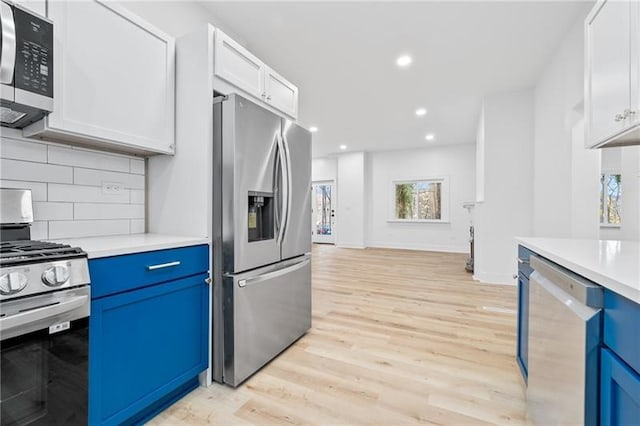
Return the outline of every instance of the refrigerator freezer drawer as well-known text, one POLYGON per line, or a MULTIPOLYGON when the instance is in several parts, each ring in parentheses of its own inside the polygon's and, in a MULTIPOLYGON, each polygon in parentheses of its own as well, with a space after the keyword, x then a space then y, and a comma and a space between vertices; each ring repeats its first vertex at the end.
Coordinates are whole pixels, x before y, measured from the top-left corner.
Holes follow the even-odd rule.
POLYGON ((311 326, 311 267, 309 257, 305 256, 286 262, 282 262, 275 267, 263 268, 257 271, 224 278, 225 353, 224 382, 233 386, 237 386, 303 335, 311 326))

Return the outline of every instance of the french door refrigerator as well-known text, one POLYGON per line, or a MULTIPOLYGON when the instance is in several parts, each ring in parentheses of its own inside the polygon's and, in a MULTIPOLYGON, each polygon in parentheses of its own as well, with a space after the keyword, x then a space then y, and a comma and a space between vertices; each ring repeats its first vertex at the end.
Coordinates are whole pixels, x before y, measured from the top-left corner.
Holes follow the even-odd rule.
POLYGON ((214 98, 213 175, 213 311, 213 331, 212 352, 213 380, 237 386, 302 336, 311 327, 311 266, 310 262, 311 240, 311 134, 305 129, 236 94, 214 98))

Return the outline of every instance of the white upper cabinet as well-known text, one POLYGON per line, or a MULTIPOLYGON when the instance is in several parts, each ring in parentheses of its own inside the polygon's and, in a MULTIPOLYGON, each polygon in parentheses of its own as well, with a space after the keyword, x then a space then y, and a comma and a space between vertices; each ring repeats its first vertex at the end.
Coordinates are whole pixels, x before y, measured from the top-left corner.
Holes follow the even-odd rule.
POLYGON ((265 84, 266 102, 290 116, 297 117, 298 113, 298 88, 267 66, 265 69, 265 84))
MULTIPOLYGON (((264 63, 242 46, 220 30, 216 28, 215 35, 214 70, 215 76, 229 84, 231 90, 238 89, 245 93, 254 97, 260 101, 296 120, 298 113, 298 88, 264 63)), ((220 90, 219 84, 216 90, 220 90)), ((230 90, 221 90, 225 92, 230 90)))
POLYGON ((587 121, 587 136, 586 143, 588 147, 593 147, 640 144, 640 116, 638 95, 640 74, 639 70, 640 36, 640 6, 635 1, 605 1, 598 2, 586 20, 585 25, 586 48, 585 63, 585 110, 587 121))
POLYGON ((51 1, 48 6, 48 16, 54 23, 54 111, 45 119, 25 129, 25 135, 47 137, 104 148, 146 154, 173 154, 175 150, 174 118, 175 108, 175 44, 173 39, 117 4, 93 0, 81 1, 51 1))
POLYGON ((215 48, 214 71, 217 76, 225 80, 231 84, 240 88, 253 96, 260 97, 264 94, 264 64, 255 56, 220 30, 216 30, 215 39, 215 48))

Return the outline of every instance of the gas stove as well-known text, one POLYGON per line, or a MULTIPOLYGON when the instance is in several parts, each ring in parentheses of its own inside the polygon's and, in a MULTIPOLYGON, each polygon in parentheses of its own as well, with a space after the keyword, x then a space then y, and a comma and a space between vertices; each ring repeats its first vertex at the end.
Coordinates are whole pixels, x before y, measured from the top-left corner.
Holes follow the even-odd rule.
POLYGON ((0 301, 20 297, 39 294, 66 288, 90 284, 87 260, 87 254, 80 249, 57 243, 27 240, 0 242, 0 301))
MULTIPOLYGON (((87 256, 80 248, 57 243, 31 240, 30 229, 33 218, 31 194, 30 190, 0 188, 0 302, 31 296, 35 296, 64 289, 90 285, 87 256)), ((2 307, 7 310, 7 304, 2 307)))

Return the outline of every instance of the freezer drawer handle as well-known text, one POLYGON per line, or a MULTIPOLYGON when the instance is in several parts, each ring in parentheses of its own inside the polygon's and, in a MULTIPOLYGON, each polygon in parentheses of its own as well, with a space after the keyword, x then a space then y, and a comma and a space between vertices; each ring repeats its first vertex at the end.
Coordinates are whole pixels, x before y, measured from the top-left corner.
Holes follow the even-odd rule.
POLYGON ((167 268, 177 266, 178 266, 182 263, 179 261, 172 261, 174 262, 169 262, 167 263, 154 265, 148 266, 147 267, 148 270, 151 271, 167 268))
POLYGON ((238 280, 238 287, 242 288, 247 286, 278 277, 297 270, 302 268, 310 263, 309 259, 306 260, 291 266, 276 271, 270 272, 253 278, 238 280))

